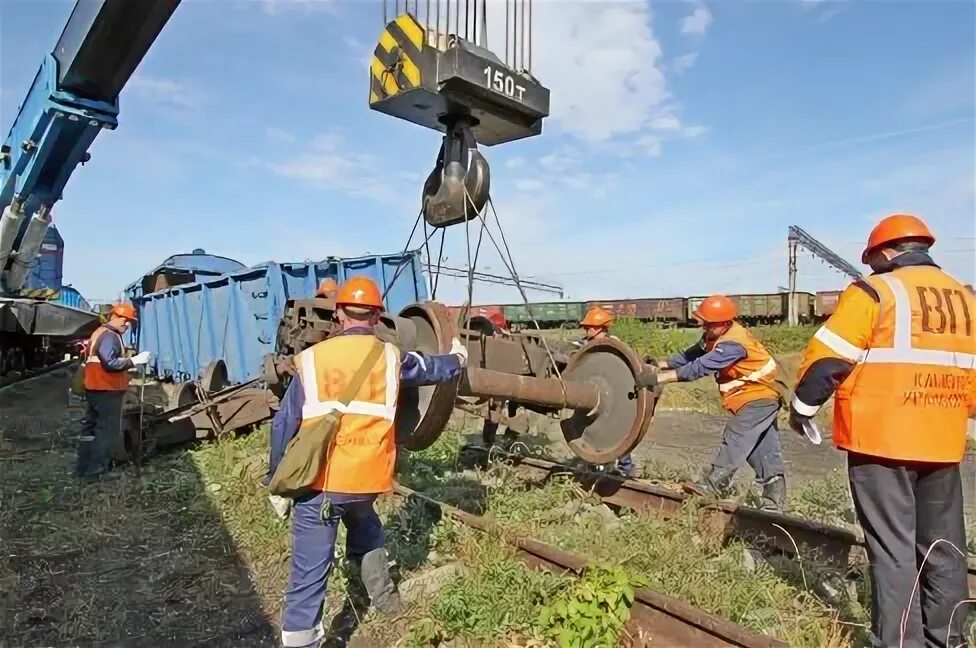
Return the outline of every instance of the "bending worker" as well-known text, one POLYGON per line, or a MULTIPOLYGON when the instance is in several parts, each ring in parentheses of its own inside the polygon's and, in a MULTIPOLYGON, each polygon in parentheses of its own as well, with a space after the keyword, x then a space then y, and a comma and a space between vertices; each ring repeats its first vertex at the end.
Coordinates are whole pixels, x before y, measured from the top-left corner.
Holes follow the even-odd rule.
POLYGON ((782 512, 786 493, 783 456, 776 421, 781 404, 780 394, 776 387, 777 365, 770 353, 747 329, 736 322, 737 310, 731 299, 721 295, 713 295, 703 300, 693 314, 704 330, 701 340, 690 348, 669 358, 658 373, 646 372, 640 380, 648 387, 675 382, 690 382, 714 373, 724 408, 734 415, 726 425, 720 445, 707 472, 699 481, 685 484, 684 489, 691 494, 718 496, 729 487, 736 471, 745 461, 754 469, 757 483, 762 492, 760 509, 782 512))
POLYGON ((123 398, 129 386, 128 370, 137 365, 148 363, 149 353, 145 352, 130 358, 125 357, 125 347, 121 336, 136 319, 135 310, 131 304, 121 303, 113 306, 107 322, 95 330, 89 339, 83 357, 84 384, 87 407, 79 440, 76 470, 76 475, 87 481, 95 481, 109 472, 109 458, 111 447, 120 441, 123 398))
POLYGON ((798 432, 836 391, 833 419, 833 443, 846 451, 851 494, 865 536, 872 577, 872 646, 962 646, 968 594, 965 536, 960 463, 965 453, 967 420, 976 402, 976 300, 966 287, 937 267, 928 251, 936 240, 924 222, 911 215, 894 215, 881 220, 871 232, 861 260, 872 268, 873 274, 852 283, 841 295, 835 311, 807 345, 791 405, 791 426, 798 432), (918 598, 913 597, 916 579, 920 572, 918 598), (902 635, 902 617, 908 609, 907 625, 902 635))
POLYGON ((319 284, 316 291, 315 296, 323 298, 334 298, 336 294, 338 287, 336 280, 331 278, 324 278, 319 284))
MULTIPOLYGON (((479 310, 477 315, 491 322, 492 334, 501 337, 511 337, 511 332, 509 324, 502 312, 492 311, 486 315, 484 310, 479 310)), ((491 448, 496 441, 498 428, 501 423, 486 418, 483 423, 482 438, 484 447, 491 448)), ((496 418, 505 410, 511 419, 517 414, 517 407, 515 403, 489 400, 489 413, 493 408, 496 418)), ((514 441, 517 437, 516 433, 509 429, 505 430, 505 438, 510 441, 514 441)))
MULTIPOLYGON (((599 306, 593 306, 588 309, 580 323, 580 325, 584 332, 584 339, 578 343, 580 347, 592 341, 604 339, 618 339, 609 333, 609 329, 615 320, 615 316, 610 312, 599 306)), ((634 477, 635 468, 631 454, 627 454, 619 458, 616 463, 617 470, 626 477, 634 477)))
POLYGON ((333 566, 335 543, 340 519, 346 527, 346 556, 358 572, 374 607, 382 612, 395 612, 399 607, 399 596, 389 574, 382 525, 372 505, 376 496, 392 490, 396 451, 394 423, 400 387, 440 383, 457 379, 467 362, 467 351, 455 337, 450 355, 427 356, 413 351, 402 356, 396 347, 388 343, 347 407, 339 402, 341 395, 379 341, 373 334, 383 308, 380 290, 370 278, 354 277, 341 285, 335 298, 341 333, 314 345, 296 356, 297 374, 288 387, 272 425, 271 474, 278 467, 287 445, 299 429, 333 410, 343 411, 332 452, 317 482, 316 493, 295 499, 292 515, 292 548, 290 574, 283 607, 281 640, 284 647, 319 646, 324 634, 322 611, 327 581, 333 566))

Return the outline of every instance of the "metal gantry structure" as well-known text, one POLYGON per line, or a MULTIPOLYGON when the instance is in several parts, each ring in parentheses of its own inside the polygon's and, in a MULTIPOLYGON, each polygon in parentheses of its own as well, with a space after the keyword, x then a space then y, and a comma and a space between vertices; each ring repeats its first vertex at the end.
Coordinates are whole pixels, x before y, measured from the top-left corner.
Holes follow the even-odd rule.
POLYGON ((861 271, 797 225, 790 225, 788 233, 788 249, 789 253, 788 270, 788 290, 789 294, 788 317, 788 323, 794 326, 798 324, 798 310, 796 304, 797 249, 800 245, 839 271, 856 280, 862 276, 861 271))

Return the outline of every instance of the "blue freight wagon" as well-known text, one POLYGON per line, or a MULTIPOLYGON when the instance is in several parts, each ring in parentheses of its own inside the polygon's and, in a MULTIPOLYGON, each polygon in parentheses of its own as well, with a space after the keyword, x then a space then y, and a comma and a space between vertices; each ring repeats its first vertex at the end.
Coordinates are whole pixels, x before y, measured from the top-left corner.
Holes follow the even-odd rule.
POLYGON ((87 311, 93 311, 91 304, 81 295, 79 291, 71 286, 62 286, 57 297, 51 301, 59 304, 80 310, 87 311))
POLYGON ((329 277, 341 282, 352 276, 369 276, 386 292, 385 303, 388 311, 398 312, 407 305, 428 299, 428 293, 419 252, 342 259, 331 257, 324 260, 295 263, 267 263, 246 267, 232 260, 208 255, 202 251, 172 257, 126 289, 126 295, 136 308, 139 320, 127 335, 129 345, 152 354, 149 371, 158 378, 182 382, 199 379, 209 364, 217 359, 225 362, 229 384, 238 384, 261 376, 265 356, 274 352, 278 326, 288 299, 312 299, 320 281, 329 277), (225 267, 230 272, 214 274, 225 267))

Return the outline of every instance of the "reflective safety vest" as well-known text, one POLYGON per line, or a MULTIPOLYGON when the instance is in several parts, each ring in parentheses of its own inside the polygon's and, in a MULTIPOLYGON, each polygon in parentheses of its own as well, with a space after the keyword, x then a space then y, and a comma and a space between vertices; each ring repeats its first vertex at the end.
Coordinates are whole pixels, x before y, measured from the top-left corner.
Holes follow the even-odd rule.
POLYGON ((827 328, 829 346, 857 364, 838 389, 835 398, 833 439, 838 447, 865 454, 903 460, 953 463, 961 461, 965 453, 967 419, 976 397, 976 301, 963 285, 934 266, 908 266, 887 273, 863 278, 879 295, 878 313, 866 349, 858 348, 827 328))
POLYGON ((396 347, 388 343, 354 398, 346 407, 339 402, 340 397, 365 359, 377 338, 370 335, 349 335, 332 338, 316 344, 295 357, 297 374, 300 378, 305 400, 302 410, 302 426, 313 425, 316 420, 334 410, 342 413, 329 460, 317 480, 316 489, 323 491, 345 493, 382 493, 392 490, 396 449, 394 424, 399 384, 400 353, 396 347))
POLYGON ((102 367, 101 362, 96 353, 96 348, 102 334, 113 335, 118 338, 120 348, 124 351, 124 345, 121 335, 114 330, 105 326, 100 326, 88 340, 84 368, 84 385, 86 391, 126 391, 129 386, 129 376, 127 370, 117 371, 109 371, 102 367))
POLYGON ((775 360, 760 342, 744 327, 734 321, 731 328, 724 334, 714 341, 706 343, 706 351, 710 351, 721 342, 735 342, 743 347, 747 354, 745 358, 720 371, 715 375, 724 408, 734 413, 750 402, 766 399, 779 399, 779 393, 774 386, 778 370, 775 360))

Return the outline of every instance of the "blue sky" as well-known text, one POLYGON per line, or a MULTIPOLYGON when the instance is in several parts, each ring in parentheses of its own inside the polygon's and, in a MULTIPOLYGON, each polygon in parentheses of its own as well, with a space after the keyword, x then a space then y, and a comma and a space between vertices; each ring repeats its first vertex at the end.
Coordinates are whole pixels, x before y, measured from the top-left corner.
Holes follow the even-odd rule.
MULTIPOLYGON (((967 282, 976 280, 976 166, 974 3, 777 0, 760 2, 568 2, 536 0, 533 73, 552 90, 552 112, 541 137, 483 150, 491 163, 493 197, 520 273, 560 283, 574 299, 772 291, 786 283, 787 226, 799 225, 855 263, 872 222, 889 211, 916 211, 928 220, 939 238, 934 255, 949 271, 967 282)), ((382 26, 380 3, 276 0, 247 2, 184 0, 122 95, 119 129, 98 135, 90 163, 75 172, 54 215, 66 243, 65 277, 89 297, 108 298, 170 254, 199 248, 252 263, 399 251, 417 214, 421 187, 439 148, 438 134, 367 109, 367 59, 382 26)), ((73 2, 3 0, 0 14, 0 125, 7 130, 44 54, 53 49, 73 2)), ((800 260, 800 290, 842 288, 845 278, 804 252, 800 260)), ((447 233, 447 264, 465 265, 464 230, 458 226, 447 233)), ((519 301, 513 290, 476 286, 475 302, 519 301)), ((501 4, 489 0, 489 46, 500 39, 501 4)), ((466 296, 464 283, 444 280, 438 298, 455 303, 466 296)), ((479 268, 505 272, 486 241, 479 268)))

